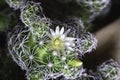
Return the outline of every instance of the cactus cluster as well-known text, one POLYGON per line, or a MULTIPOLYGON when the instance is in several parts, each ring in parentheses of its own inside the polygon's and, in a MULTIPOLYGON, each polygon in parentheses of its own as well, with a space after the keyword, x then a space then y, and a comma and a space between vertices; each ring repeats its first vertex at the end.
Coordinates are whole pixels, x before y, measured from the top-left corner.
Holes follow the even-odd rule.
POLYGON ((74 2, 78 4, 82 9, 81 10, 80 15, 79 15, 84 22, 89 22, 89 20, 91 20, 98 15, 105 9, 109 7, 110 7, 111 3, 110 5, 111 1, 112 0, 66 0, 62 1, 60 0, 56 0, 62 3, 67 3, 74 2))
MULTIPOLYGON (((82 58, 85 54, 90 52, 94 49, 95 49, 97 45, 97 41, 95 37, 89 32, 87 32, 85 28, 85 24, 82 18, 83 18, 84 11, 88 13, 88 10, 95 13, 100 11, 104 9, 108 3, 110 1, 104 0, 100 1, 94 0, 95 1, 89 0, 76 0, 76 2, 80 5, 85 8, 83 11, 81 18, 71 16, 66 18, 64 21, 54 20, 48 17, 44 14, 44 8, 42 8, 41 3, 33 1, 25 0, 6 0, 10 7, 14 8, 14 10, 20 10, 20 19, 21 23, 17 24, 14 28, 13 31, 9 32, 8 39, 8 48, 11 55, 13 59, 22 69, 26 71, 26 76, 28 80, 47 80, 51 79, 64 80, 89 80, 89 76, 83 66, 82 58), (98 5, 99 2, 102 3, 98 5)), ((72 0, 65 0, 65 2, 70 2, 74 0, 72 0)), ((86 18, 89 20, 90 16, 86 18)))
POLYGON ((111 59, 107 61, 102 64, 98 67, 97 72, 102 76, 103 80, 119 80, 120 78, 120 66, 119 68, 120 64, 119 66, 118 64, 115 60, 111 59))

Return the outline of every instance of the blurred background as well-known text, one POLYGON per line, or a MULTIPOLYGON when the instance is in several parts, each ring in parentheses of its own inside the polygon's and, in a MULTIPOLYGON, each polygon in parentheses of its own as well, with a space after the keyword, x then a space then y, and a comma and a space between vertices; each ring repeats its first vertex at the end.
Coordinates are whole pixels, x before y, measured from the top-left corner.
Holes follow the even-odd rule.
MULTIPOLYGON (((90 54, 86 54, 83 60, 84 66, 85 68, 94 70, 96 67, 98 65, 107 60, 111 58, 113 58, 119 62, 120 64, 120 58, 119 60, 120 54, 120 0, 112 0, 110 5, 111 7, 103 11, 100 15, 95 17, 95 18, 92 22, 93 25, 89 31, 95 35, 98 40, 98 47, 90 54)), ((10 23, 14 25, 14 22, 16 22, 15 16, 14 16, 11 8, 6 4, 4 0, 1 0, 0 3, 0 80, 25 80, 25 71, 22 71, 18 65, 13 61, 9 55, 8 51, 7 50, 7 35, 8 27, 10 26, 6 26, 10 23), (9 18, 7 13, 11 13, 9 15, 13 16, 12 19, 13 22, 12 23, 8 20, 9 18)))

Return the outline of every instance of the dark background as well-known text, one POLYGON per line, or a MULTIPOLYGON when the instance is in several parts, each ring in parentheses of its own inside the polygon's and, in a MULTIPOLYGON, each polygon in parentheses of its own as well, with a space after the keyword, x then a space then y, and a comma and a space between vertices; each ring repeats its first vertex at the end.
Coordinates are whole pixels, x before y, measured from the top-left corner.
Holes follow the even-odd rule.
MULTIPOLYGON (((0 31, 0 80, 25 80, 25 71, 22 71, 18 65, 13 61, 12 62, 11 56, 10 58, 7 50, 7 29, 3 31, 0 31)), ((93 23, 92 30, 89 31, 93 33, 98 31, 107 25, 114 21, 120 17, 120 0, 112 0, 111 3, 111 7, 107 14, 105 15, 101 15, 95 18, 95 20, 91 22, 93 23)), ((85 57, 84 61, 83 61, 86 68, 90 69, 94 69, 94 67, 108 58, 110 58, 110 56, 106 55, 109 57, 103 57, 102 55, 92 54, 96 51, 93 51, 91 54, 85 55, 85 57), (98 60, 96 56, 102 57, 99 59, 98 60), (97 62, 93 64, 93 61, 96 61, 96 58, 97 60, 97 62), (102 58, 102 61, 101 59, 102 58)), ((2 0, 0 3, 0 12, 4 11, 4 8, 5 10, 8 6, 5 2, 4 4, 4 0, 2 0)))

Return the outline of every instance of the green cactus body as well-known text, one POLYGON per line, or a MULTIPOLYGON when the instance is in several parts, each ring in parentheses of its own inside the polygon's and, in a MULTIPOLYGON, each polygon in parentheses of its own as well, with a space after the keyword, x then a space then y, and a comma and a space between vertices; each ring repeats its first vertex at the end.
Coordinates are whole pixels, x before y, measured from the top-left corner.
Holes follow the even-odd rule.
POLYGON ((98 67, 98 73, 100 73, 100 74, 103 78, 103 80, 119 80, 120 76, 119 78, 119 72, 120 72, 118 63, 115 61, 111 59, 112 60, 109 60, 104 63, 98 67))

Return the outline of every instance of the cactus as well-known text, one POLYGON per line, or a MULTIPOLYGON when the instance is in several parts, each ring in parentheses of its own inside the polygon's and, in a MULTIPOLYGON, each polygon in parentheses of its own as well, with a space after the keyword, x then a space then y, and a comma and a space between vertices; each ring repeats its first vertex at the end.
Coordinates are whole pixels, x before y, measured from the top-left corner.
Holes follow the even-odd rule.
POLYGON ((6 0, 6 1, 10 7, 14 8, 16 10, 20 8, 24 2, 26 0, 6 0))
POLYGON ((120 77, 120 68, 117 62, 112 59, 109 60, 100 65, 97 70, 100 75, 102 76, 103 80, 119 80, 120 79, 119 75, 120 77))
MULTIPOLYGON (((34 1, 26 0, 6 0, 10 7, 14 8, 14 11, 18 10, 20 11, 19 15, 20 19, 20 23, 16 25, 12 31, 8 33, 8 46, 9 52, 11 55, 13 59, 22 69, 26 71, 26 78, 29 80, 43 80, 56 79, 63 78, 60 80, 77 80, 75 79, 82 80, 89 80, 91 76, 90 75, 86 73, 86 71, 83 66, 82 57, 83 56, 87 53, 91 52, 92 50, 96 48, 97 44, 97 40, 96 39, 91 33, 87 31, 85 26, 88 19, 90 21, 90 17, 96 13, 97 13, 104 9, 108 5, 109 1, 108 2, 103 0, 102 1, 80 0, 75 0, 76 3, 83 8, 81 13, 80 17, 72 17, 74 16, 66 17, 63 21, 59 20, 55 20, 50 18, 46 15, 44 13, 44 8, 41 6, 42 2, 41 3, 33 0, 34 1), (102 3, 98 5, 99 2, 102 3), (89 14, 84 14, 84 13, 88 13, 89 14)), ((66 4, 71 2, 74 0, 65 0, 62 4, 66 3, 66 4)), ((56 0, 60 2, 62 1, 58 0, 56 0)), ((94 78, 94 76, 91 77, 94 78)))
POLYGON ((81 6, 80 10, 81 8, 81 12, 78 14, 82 20, 86 23, 85 25, 92 20, 98 15, 105 9, 111 6, 110 5, 111 1, 110 3, 111 0, 66 0, 62 1, 60 0, 56 0, 62 3, 73 3, 73 2, 77 3, 77 6, 78 4, 80 8, 81 6))

